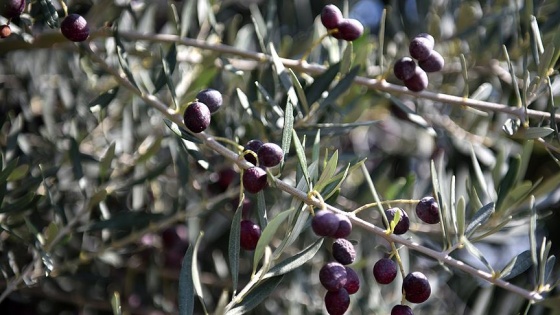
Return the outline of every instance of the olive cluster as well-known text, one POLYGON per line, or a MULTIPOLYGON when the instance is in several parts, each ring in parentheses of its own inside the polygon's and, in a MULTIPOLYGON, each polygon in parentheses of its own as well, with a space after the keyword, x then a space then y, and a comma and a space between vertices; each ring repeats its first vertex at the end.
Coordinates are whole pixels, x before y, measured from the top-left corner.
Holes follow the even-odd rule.
MULTIPOLYGON (((267 186, 267 174, 265 170, 268 167, 273 167, 278 165, 284 159, 284 152, 276 143, 266 143, 257 139, 252 139, 244 147, 243 155, 245 160, 251 163, 255 166, 249 168, 244 171, 241 179, 244 189, 250 193, 254 194, 259 192, 267 186)), ((240 240, 240 247, 246 250, 254 250, 262 233, 260 227, 249 219, 245 219, 241 221, 240 240)))
POLYGON ((208 88, 198 92, 194 101, 189 103, 183 114, 183 121, 188 130, 194 133, 199 133, 207 129, 211 120, 211 115, 220 109, 223 103, 222 94, 214 89, 208 88))
MULTIPOLYGON (((68 39, 74 42, 80 42, 86 40, 89 36, 90 31, 86 20, 81 15, 75 14, 68 14, 62 21, 60 25, 61 33, 68 39)), ((0 38, 8 38, 11 34, 11 29, 9 25, 11 20, 20 16, 24 12, 26 0, 0 0, 0 13, 8 19, 8 23, 0 26, 0 38)))
POLYGON ((329 4, 324 7, 321 13, 321 21, 324 26, 329 30, 329 34, 338 39, 349 41, 353 41, 362 36, 364 31, 362 23, 355 19, 344 18, 342 13, 340 9, 335 5, 329 4))
POLYGON ((332 255, 335 261, 329 262, 322 267, 319 272, 319 280, 327 292, 324 298, 325 307, 330 315, 340 315, 345 313, 349 306, 350 302, 350 295, 355 293, 359 290, 360 282, 358 275, 349 265, 355 261, 356 257, 354 246, 350 241, 346 239, 350 234, 352 230, 352 223, 345 215, 339 214, 335 214, 326 210, 320 210, 315 213, 312 219, 311 224, 313 230, 316 235, 324 237, 330 237, 334 238, 331 249, 332 255))
POLYGON ((412 39, 409 45, 409 52, 411 57, 403 57, 396 61, 393 68, 395 76, 404 83, 407 88, 412 91, 417 92, 424 90, 428 84, 428 77, 426 72, 437 72, 442 70, 444 65, 444 60, 441 54, 433 49, 435 43, 434 38, 430 35, 422 32, 412 39), (413 58, 418 61, 418 67, 417 65, 413 58))
MULTIPOLYGON (((402 289, 404 297, 409 303, 421 303, 427 300, 431 293, 431 289, 430 284, 427 278, 423 273, 415 271, 408 274, 403 278, 402 289)), ((390 258, 385 257, 380 259, 374 264, 373 273, 375 280, 380 284, 389 284, 396 278, 398 270, 397 263, 390 258)), ((417 204, 415 210, 418 217, 424 222, 430 224, 435 224, 440 222, 439 207, 435 199, 431 195, 421 199, 417 204)), ((396 223, 393 229, 393 233, 399 235, 407 232, 410 225, 410 221, 407 213, 401 208, 395 207, 385 210, 385 214, 389 223, 393 221, 398 214, 399 219, 396 223)), ((407 305, 402 304, 396 305, 392 308, 391 315, 413 315, 412 309, 407 305)))

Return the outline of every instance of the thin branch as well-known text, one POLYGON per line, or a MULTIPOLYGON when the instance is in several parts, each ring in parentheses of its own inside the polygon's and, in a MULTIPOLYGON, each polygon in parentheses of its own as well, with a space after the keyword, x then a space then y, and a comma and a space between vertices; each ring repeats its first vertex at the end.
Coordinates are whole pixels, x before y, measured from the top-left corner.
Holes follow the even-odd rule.
MULTIPOLYGON (((488 112, 501 112, 525 121, 529 118, 544 119, 550 119, 551 113, 530 109, 525 110, 521 107, 514 107, 498 103, 489 102, 434 92, 429 91, 413 92, 403 86, 389 83, 385 81, 361 76, 357 76, 354 80, 355 84, 364 86, 370 89, 391 93, 412 95, 416 97, 457 106, 465 106, 488 112)), ((164 43, 176 43, 181 45, 195 47, 205 50, 213 51, 228 55, 233 55, 260 62, 271 62, 272 56, 263 53, 239 49, 231 46, 217 43, 211 43, 202 40, 182 37, 170 34, 144 34, 132 31, 118 31, 121 37, 130 40, 141 40, 164 43)), ((68 41, 59 33, 45 32, 33 38, 33 42, 13 41, 0 46, 0 54, 21 49, 47 48, 56 45, 67 48, 68 41)), ((315 64, 310 64, 305 61, 283 58, 279 58, 286 68, 312 75, 319 75, 328 70, 326 66, 315 64)), ((90 40, 113 36, 111 29, 101 28, 90 36, 90 40)), ((560 120, 560 112, 555 117, 560 120)))
MULTIPOLYGON (((515 293, 531 301, 538 301, 543 300, 543 296, 539 292, 531 291, 521 288, 501 279, 496 279, 489 273, 479 270, 451 257, 445 253, 439 252, 425 247, 413 241, 394 234, 387 235, 385 229, 380 228, 373 224, 328 204, 321 203, 320 199, 308 197, 308 193, 293 187, 279 178, 273 178, 274 186, 309 205, 319 208, 325 206, 330 211, 348 216, 353 224, 384 238, 388 241, 398 243, 407 246, 408 248, 431 257, 441 262, 498 286, 515 293)), ((180 126, 184 126, 181 115, 171 110, 155 96, 143 93, 128 81, 126 77, 110 66, 90 49, 90 58, 108 72, 113 75, 120 84, 135 94, 143 100, 149 105, 161 112, 167 118, 176 123, 180 126)), ((253 166, 234 152, 223 146, 212 137, 203 132, 193 135, 204 142, 208 147, 235 163, 241 168, 246 169, 253 166)), ((123 37, 127 35, 120 33, 123 37)), ((226 49, 234 49, 230 47, 226 49)))

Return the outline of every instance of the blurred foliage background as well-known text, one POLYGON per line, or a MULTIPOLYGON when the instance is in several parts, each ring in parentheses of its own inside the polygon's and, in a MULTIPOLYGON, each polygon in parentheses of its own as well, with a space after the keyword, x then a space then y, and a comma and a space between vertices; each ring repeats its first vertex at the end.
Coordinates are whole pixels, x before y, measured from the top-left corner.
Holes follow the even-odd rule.
MULTIPOLYGON (((484 230, 500 229, 476 244, 487 260, 499 269, 529 247, 530 194, 534 194, 539 217, 538 240, 552 240, 551 254, 558 253, 557 213, 560 205, 558 153, 525 135, 510 136, 501 129, 511 116, 496 112, 484 112, 407 95, 393 95, 356 85, 336 85, 358 75, 372 77, 384 76, 388 82, 399 84, 390 71, 392 62, 408 53, 408 40, 419 32, 428 32, 436 38, 436 49, 446 58, 445 70, 431 75, 428 90, 517 106, 516 86, 535 84, 523 103, 533 109, 555 113, 560 91, 555 64, 551 64, 550 81, 538 81, 540 46, 558 48, 559 1, 459 1, 448 0, 366 1, 247 1, 80 0, 68 2, 69 12, 84 14, 93 32, 91 40, 108 63, 118 68, 116 41, 104 31, 116 24, 122 32, 174 34, 232 46, 244 50, 270 52, 270 42, 281 57, 299 59, 325 31, 317 17, 325 4, 336 3, 348 16, 361 19, 367 34, 352 44, 350 59, 348 44, 326 37, 311 51, 307 61, 341 69, 318 76, 296 73, 313 113, 298 103, 294 127, 300 138, 306 137, 309 145, 321 129, 321 160, 338 150, 341 166, 367 158, 365 163, 382 199, 418 199, 431 193, 430 160, 435 160, 445 196, 450 198, 452 177, 456 184, 455 195, 467 199, 467 219, 482 205, 499 199, 501 203, 484 230), (384 37, 379 36, 383 7, 387 9, 384 37), (516 79, 512 78, 503 48, 508 52, 516 79)), ((60 32, 47 26, 40 1, 30 1, 25 14, 12 22, 13 36, 0 42, 0 284, 1 314, 113 314, 111 303, 117 291, 125 314, 177 314, 177 280, 185 250, 204 231, 198 254, 206 307, 213 311, 225 290, 232 292, 227 256, 229 230, 239 192, 239 168, 204 146, 183 141, 168 128, 161 114, 119 86, 80 46, 65 41, 60 32)), ((253 138, 280 144, 286 93, 273 66, 226 53, 148 40, 128 40, 122 37, 133 77, 168 104, 183 107, 202 89, 210 86, 223 92, 225 108, 213 116, 208 134, 244 143, 253 138), (159 77, 163 59, 172 70, 173 93, 159 77)), ((403 248, 401 254, 408 269, 424 271, 432 284, 432 298, 415 308, 415 314, 516 314, 525 309, 527 301, 403 248)), ((330 256, 326 245, 311 261, 287 275, 270 297, 252 312, 256 314, 324 314, 318 270, 330 256)), ((383 240, 356 227, 350 238, 357 242, 358 260, 354 265, 362 280, 362 289, 353 297, 350 314, 386 314, 401 298, 399 281, 381 288, 372 277, 371 267, 387 250, 383 240)), ((373 200, 361 173, 353 171, 330 203, 349 211, 373 200)), ((442 249, 439 228, 414 223, 410 237, 427 247, 442 249)), ((290 207, 292 197, 270 188, 264 193, 268 218, 290 207)), ((553 130, 542 138, 551 146, 559 148, 556 121, 531 118, 529 126, 553 130)), ((240 286, 250 279, 252 258, 249 252, 240 253, 240 286)), ((293 149, 287 157, 282 177, 293 184, 298 167, 293 149)), ((531 308, 530 314, 559 314, 557 298, 531 308)), ((295 254, 317 238, 306 230, 284 255, 295 254)), ((523 287, 533 288, 532 269, 510 281, 523 287)), ((256 220, 257 197, 248 195, 248 216, 256 220)), ((455 256, 484 270, 484 265, 461 250, 455 256)), ((377 212, 367 210, 360 217, 381 225, 377 212)), ((59 2, 53 1, 59 15, 64 16, 59 2)), ((413 219, 413 206, 404 206, 413 219)), ((195 313, 203 313, 198 300, 195 313)))

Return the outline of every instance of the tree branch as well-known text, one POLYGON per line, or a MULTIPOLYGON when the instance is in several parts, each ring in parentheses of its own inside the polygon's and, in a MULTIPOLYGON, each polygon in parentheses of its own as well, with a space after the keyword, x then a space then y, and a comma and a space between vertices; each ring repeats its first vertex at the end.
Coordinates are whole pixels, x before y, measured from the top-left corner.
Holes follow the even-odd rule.
MULTIPOLYGON (((451 257, 445 253, 436 251, 425 247, 413 241, 394 234, 387 235, 385 229, 380 228, 375 225, 347 212, 327 204, 326 206, 328 210, 348 216, 353 224, 384 238, 388 241, 390 241, 404 245, 413 250, 433 258, 441 262, 470 274, 475 277, 485 280, 495 285, 520 295, 526 299, 532 301, 539 301, 543 299, 539 292, 531 291, 521 288, 501 279, 496 279, 489 273, 479 270, 451 257)), ((135 94, 143 100, 150 106, 161 112, 167 118, 184 128, 182 116, 170 109, 154 95, 146 94, 141 91, 128 81, 128 79, 117 70, 108 65, 102 58, 89 49, 90 58, 108 72, 113 75, 120 84, 135 94)), ((210 148, 221 155, 235 163, 241 168, 245 169, 254 166, 242 158, 236 153, 230 150, 219 143, 213 137, 203 132, 193 135, 202 141, 210 148)), ((281 179, 274 178, 274 186, 309 205, 316 207, 322 207, 323 204, 317 199, 313 198, 309 198, 307 193, 289 185, 281 179)), ((120 36, 126 36, 122 32, 120 36)), ((228 50, 235 48, 228 47, 228 50)), ((264 54, 258 54, 260 57, 264 54)))

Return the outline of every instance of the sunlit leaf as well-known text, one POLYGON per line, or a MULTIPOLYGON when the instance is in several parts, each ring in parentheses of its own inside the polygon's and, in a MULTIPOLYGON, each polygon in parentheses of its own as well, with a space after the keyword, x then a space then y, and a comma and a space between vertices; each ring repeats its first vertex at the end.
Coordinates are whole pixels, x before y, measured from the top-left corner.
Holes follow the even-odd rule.
POLYGON ((485 265, 487 269, 490 273, 494 273, 494 271, 492 267, 485 257, 484 256, 468 239, 464 238, 463 237, 462 242, 467 250, 472 255, 485 265))
POLYGON ((328 162, 315 185, 315 190, 321 192, 324 187, 331 182, 331 180, 335 173, 338 162, 338 150, 336 150, 331 157, 328 162))
POLYGON ((306 157, 304 147, 303 147, 295 130, 292 130, 292 134, 294 142, 295 149, 299 164, 303 172, 304 176, 309 188, 311 187, 310 176, 308 170, 307 160, 306 157))
POLYGON ((253 270, 257 267, 258 263, 263 256, 265 247, 269 245, 276 232, 280 226, 293 211, 293 209, 289 209, 282 212, 273 218, 262 232, 255 249, 253 260, 253 270))
POLYGON ((111 304, 113 312, 114 315, 121 315, 122 313, 121 303, 120 296, 119 292, 115 291, 112 296, 111 300, 111 304))

